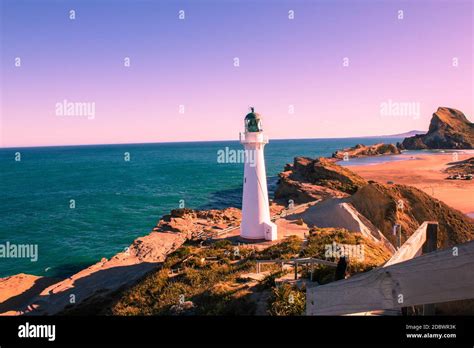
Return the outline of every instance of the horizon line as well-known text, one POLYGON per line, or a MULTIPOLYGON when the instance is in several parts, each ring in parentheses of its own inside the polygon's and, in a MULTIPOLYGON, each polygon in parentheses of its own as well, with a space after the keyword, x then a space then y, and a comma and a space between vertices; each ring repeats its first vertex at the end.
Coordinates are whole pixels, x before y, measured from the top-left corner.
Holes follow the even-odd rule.
MULTIPOLYGON (((177 141, 149 142, 135 142, 113 143, 101 143, 79 144, 50 145, 37 145, 29 146, 31 145, 8 146, 0 146, 0 149, 30 148, 58 147, 67 147, 90 146, 98 146, 121 145, 130 145, 153 144, 166 144, 189 143, 200 143, 223 142, 238 142, 238 139, 223 139, 221 140, 199 140, 177 141)), ((403 137, 397 137, 397 135, 401 135, 412 132, 421 132, 417 130, 412 130, 407 132, 397 134, 389 135, 377 135, 355 136, 344 137, 312 138, 281 138, 269 139, 272 140, 305 140, 328 139, 347 139, 370 138, 393 138, 395 139, 403 137)))

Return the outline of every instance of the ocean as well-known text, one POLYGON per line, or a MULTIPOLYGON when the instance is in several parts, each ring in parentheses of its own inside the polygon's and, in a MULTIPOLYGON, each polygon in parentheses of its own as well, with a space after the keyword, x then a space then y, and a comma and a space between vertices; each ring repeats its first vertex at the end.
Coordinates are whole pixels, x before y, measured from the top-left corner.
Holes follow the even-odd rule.
MULTIPOLYGON (((0 258, 0 277, 23 273, 59 277, 68 276, 98 261, 103 257, 109 258, 132 243, 135 238, 148 234, 163 215, 180 206, 198 209, 222 208, 232 206, 241 208, 243 163, 218 163, 218 150, 241 150, 241 145, 236 141, 209 142, 68 146, 0 149, 0 247, 8 243, 18 245, 23 244, 36 245, 38 249, 37 260, 33 262, 30 258, 0 258), (21 161, 14 160, 20 153, 21 161)), ((385 138, 346 138, 338 139, 271 140, 265 149, 265 155, 270 197, 277 183, 277 176, 286 163, 292 162, 295 156, 330 156, 334 151, 360 143, 368 145, 383 142, 394 143, 403 139, 385 138)), ((387 159, 371 159, 370 163, 387 159)))

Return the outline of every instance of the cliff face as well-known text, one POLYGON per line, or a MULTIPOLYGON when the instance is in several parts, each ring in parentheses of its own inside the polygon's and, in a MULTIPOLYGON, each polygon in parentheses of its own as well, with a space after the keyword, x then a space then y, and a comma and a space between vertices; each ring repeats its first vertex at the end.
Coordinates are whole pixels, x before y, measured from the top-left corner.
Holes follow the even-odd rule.
POLYGON ((444 248, 474 239, 474 221, 463 214, 416 188, 404 185, 385 185, 376 183, 364 186, 348 199, 358 211, 372 222, 391 242, 396 243, 392 231, 393 225, 398 222, 402 227, 403 242, 425 221, 439 221, 438 246, 444 248))
POLYGON ((356 158, 374 156, 384 155, 401 154, 400 150, 393 144, 388 144, 380 143, 373 145, 367 146, 362 144, 358 144, 354 147, 348 148, 341 150, 339 150, 332 154, 332 158, 344 159, 344 155, 347 154, 348 158, 356 158))
POLYGON ((402 144, 403 148, 416 150, 417 149, 474 149, 474 124, 470 122, 462 112, 455 109, 444 107, 439 107, 432 117, 429 128, 428 133, 407 138, 405 138, 402 144))
POLYGON ((361 187, 368 184, 364 179, 351 171, 334 163, 334 160, 323 158, 312 159, 304 157, 296 157, 293 164, 287 165, 282 173, 279 174, 280 180, 277 188, 275 192, 275 199, 294 200, 295 203, 303 203, 320 199, 335 197, 345 197, 355 192, 361 187))

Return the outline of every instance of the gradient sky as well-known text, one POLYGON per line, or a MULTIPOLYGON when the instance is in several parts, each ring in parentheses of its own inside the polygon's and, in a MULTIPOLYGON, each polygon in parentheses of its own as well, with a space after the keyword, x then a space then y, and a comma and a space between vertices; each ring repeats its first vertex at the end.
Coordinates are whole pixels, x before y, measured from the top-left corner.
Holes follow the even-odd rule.
POLYGON ((440 106, 450 106, 462 111, 473 121, 473 4, 471 0, 427 1, 327 1, 224 0, 202 1, 133 1, 83 0, 43 1, 1 0, 1 122, 0 147, 25 146, 237 139, 249 106, 253 105, 263 116, 264 128, 270 138, 321 138, 391 134, 417 129, 426 130, 433 112, 440 106), (56 116, 55 104, 64 100, 76 102, 95 102, 96 118, 56 116), (380 115, 380 104, 387 101, 420 103, 421 118, 380 115), (124 57, 131 57, 131 68, 123 67, 124 57), (178 10, 185 10, 186 20, 178 20, 178 10), (288 20, 288 10, 295 10, 295 20, 288 20), (14 67, 15 57, 21 57, 22 67, 14 67), (240 68, 233 67, 233 57, 240 58, 240 68), (70 9, 76 10, 76 20, 69 20, 70 9), (350 59, 349 67, 341 66, 344 56, 350 59), (399 9, 404 10, 404 20, 397 19, 399 9), (459 67, 452 67, 453 57, 458 57, 459 67), (179 104, 185 105, 185 114, 179 114, 179 104), (289 105, 294 105, 295 114, 288 114, 289 105))

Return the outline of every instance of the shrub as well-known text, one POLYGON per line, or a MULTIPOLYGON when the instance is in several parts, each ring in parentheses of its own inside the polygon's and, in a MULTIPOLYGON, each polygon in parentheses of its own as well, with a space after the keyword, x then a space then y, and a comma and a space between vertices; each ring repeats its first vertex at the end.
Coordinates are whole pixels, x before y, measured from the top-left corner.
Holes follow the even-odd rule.
POLYGON ((168 255, 164 263, 164 267, 168 267, 170 268, 181 262, 181 261, 192 253, 192 247, 188 246, 183 246, 172 253, 168 255))
POLYGON ((198 310, 196 314, 201 315, 254 315, 256 308, 256 303, 252 300, 248 294, 237 294, 232 290, 222 290, 217 287, 217 288, 201 294, 194 298, 194 300, 197 305, 198 310))
MULTIPOLYGON (((314 267, 313 272, 313 282, 316 282, 321 285, 326 284, 333 281, 334 280, 335 272, 335 268, 330 266, 322 265, 318 265, 314 267)), ((307 277, 310 277, 309 273, 307 277)))
POLYGON ((305 311, 305 292, 298 289, 289 284, 282 284, 282 285, 273 289, 271 297, 269 299, 269 306, 268 310, 270 315, 279 316, 287 316, 304 315, 305 311))
POLYGON ((258 259, 278 259, 280 258, 284 259, 288 259, 293 257, 299 254, 302 248, 302 241, 299 237, 295 236, 289 236, 282 242, 278 244, 273 245, 270 247, 262 251, 258 255, 258 259))
POLYGON ((115 315, 146 315, 151 314, 150 309, 152 307, 159 297, 161 292, 168 286, 168 275, 169 269, 163 269, 149 275, 141 282, 125 292, 117 302, 111 307, 111 313, 115 315))
POLYGON ((222 239, 217 241, 212 244, 212 248, 217 249, 227 249, 227 248, 232 246, 232 242, 226 239, 222 239))

